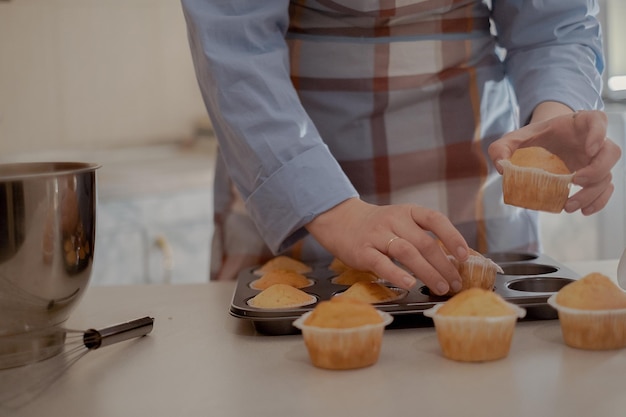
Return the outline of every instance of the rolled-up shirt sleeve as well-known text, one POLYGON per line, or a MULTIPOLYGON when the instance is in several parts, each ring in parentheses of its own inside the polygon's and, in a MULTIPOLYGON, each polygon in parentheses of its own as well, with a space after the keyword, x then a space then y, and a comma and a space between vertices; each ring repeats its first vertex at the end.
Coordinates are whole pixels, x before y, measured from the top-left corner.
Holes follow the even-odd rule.
POLYGON ((515 91, 520 109, 520 123, 524 124, 528 122, 535 107, 543 101, 554 101, 561 102, 574 110, 593 109, 601 109, 603 105, 601 96, 602 86, 602 74, 604 67, 601 28, 597 18, 598 6, 595 0, 558 0, 540 1, 518 0, 493 0, 492 15, 499 43, 506 51, 505 65, 507 74, 515 91))
POLYGON ((285 36, 289 21, 287 0, 182 0, 195 71, 204 101, 215 129, 221 152, 230 175, 245 203, 247 209, 269 247, 275 252, 283 250, 305 235, 304 225, 319 214, 358 194, 325 144, 300 102, 290 78, 288 51, 285 36))

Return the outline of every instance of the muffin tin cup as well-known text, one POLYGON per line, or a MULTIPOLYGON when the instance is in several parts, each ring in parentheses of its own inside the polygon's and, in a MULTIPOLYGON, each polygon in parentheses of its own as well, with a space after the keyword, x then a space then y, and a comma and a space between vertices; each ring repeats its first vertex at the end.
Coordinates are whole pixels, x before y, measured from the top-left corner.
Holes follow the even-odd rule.
POLYGON ((309 311, 293 322, 293 326, 301 330, 310 359, 314 366, 326 369, 354 369, 370 366, 378 361, 385 327, 393 321, 393 316, 386 312, 378 311, 382 319, 382 323, 364 325, 352 328, 325 328, 306 325, 306 320, 312 312, 309 311))
POLYGON ((605 350, 620 349, 626 347, 626 309, 586 310, 572 308, 559 305, 556 301, 556 294, 547 299, 548 304, 554 308, 558 313, 563 339, 566 345, 575 348, 587 350, 605 350))
MULTIPOLYGON (((554 319, 558 317, 556 310, 547 304, 547 299, 564 286, 580 278, 578 274, 544 254, 528 252, 497 252, 484 254, 502 268, 503 273, 496 276, 494 291, 500 295, 507 301, 525 309, 527 313, 524 320, 535 320, 554 319)), ((335 284, 331 280, 339 274, 330 270, 327 265, 312 265, 312 271, 305 275, 312 280, 315 284, 302 290, 316 297, 317 301, 313 304, 301 307, 269 310, 252 307, 247 304, 248 300, 260 292, 249 287, 250 282, 259 278, 252 272, 259 267, 248 268, 240 271, 230 307, 230 314, 235 317, 251 321, 259 333, 270 335, 296 334, 300 330, 291 325, 294 320, 311 310, 321 301, 327 300, 346 290, 350 286, 335 284)), ((432 320, 424 318, 423 311, 447 300, 450 296, 440 296, 432 294, 424 284, 420 282, 418 276, 418 284, 397 300, 373 304, 378 309, 388 313, 398 319, 389 327, 411 327, 413 322, 416 327, 422 327, 432 320)), ((392 289, 396 287, 386 282, 392 289)))

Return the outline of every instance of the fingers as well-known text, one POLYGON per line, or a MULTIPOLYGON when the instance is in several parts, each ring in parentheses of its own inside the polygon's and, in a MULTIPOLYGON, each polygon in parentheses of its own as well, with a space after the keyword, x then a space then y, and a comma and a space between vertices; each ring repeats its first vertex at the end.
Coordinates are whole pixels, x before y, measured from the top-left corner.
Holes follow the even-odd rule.
POLYGON ((415 286, 416 282, 416 279, 403 269, 394 263, 390 257, 371 247, 368 251, 370 253, 364 253, 365 257, 371 259, 371 263, 369 269, 371 271, 376 275, 383 278, 393 284, 408 290, 415 286))
POLYGON ((499 173, 502 174, 502 169, 497 161, 509 159, 517 148, 519 143, 515 135, 515 131, 511 133, 506 135, 492 143, 488 148, 488 154, 494 165, 499 173))
POLYGON ((602 141, 602 145, 588 165, 577 171, 573 179, 573 183, 583 188, 573 196, 569 198, 565 206, 565 211, 571 213, 579 209, 585 215, 590 215, 599 211, 605 207, 614 191, 611 170, 621 157, 621 148, 608 138, 602 141))
MULTIPOLYGON (((457 292, 461 287, 461 278, 457 270, 440 246, 439 241, 460 260, 465 260, 470 252, 464 239, 447 217, 438 212, 413 205, 402 205, 383 209, 393 210, 393 221, 386 227, 376 230, 378 236, 368 250, 363 252, 358 262, 366 264, 366 268, 390 282, 403 288, 408 289, 415 285, 415 276, 426 285, 435 294, 444 295, 452 289, 457 292), (397 261, 402 267, 392 261, 397 261), (408 271, 412 272, 413 276, 408 271)), ((380 225, 385 221, 378 220, 380 225)))
POLYGON ((588 185, 600 182, 604 179, 621 157, 621 150, 619 146, 609 139, 607 138, 602 140, 602 145, 588 165, 578 170, 573 179, 574 184, 584 187, 588 185))
POLYGON ((565 211, 569 213, 575 212, 576 210, 580 209, 582 214, 586 215, 590 215, 599 211, 605 207, 614 191, 614 186, 612 183, 612 175, 610 174, 600 182, 586 187, 582 189, 571 197, 568 200, 565 206, 565 211))
POLYGON ((467 242, 444 214, 417 206, 409 206, 411 225, 402 226, 397 232, 401 239, 393 240, 386 254, 394 258, 411 271, 435 293, 442 295, 448 293, 451 287, 455 292, 461 288, 461 278, 457 270, 439 245, 439 240, 451 254, 461 261, 466 260, 469 254, 467 242))
MULTIPOLYGON (((460 261, 465 261, 469 254, 469 248, 466 241, 463 237, 446 216, 439 212, 428 210, 418 206, 413 206, 411 209, 411 216, 415 223, 423 229, 428 230, 434 233, 453 256, 460 261)), ((422 252, 420 247, 424 243, 418 242, 411 242, 422 252)))
POLYGON ((614 190, 612 182, 611 170, 621 158, 622 152, 618 145, 606 137, 606 132, 608 121, 607 115, 601 111, 580 111, 569 115, 563 115, 528 125, 504 136, 490 145, 488 151, 498 170, 502 175, 502 170, 497 161, 510 157, 515 149, 521 146, 542 146, 561 157, 575 174, 572 181, 583 189, 568 199, 564 210, 571 213, 580 210, 585 215, 593 214, 606 206, 614 190))
MULTIPOLYGON (((591 159, 596 158, 601 152, 605 151, 606 143, 605 137, 608 122, 607 115, 600 111, 581 111, 567 115, 562 115, 543 121, 530 124, 507 134, 493 143, 489 146, 488 153, 498 172, 502 173, 502 169, 497 162, 503 159, 508 159, 516 149, 522 146, 541 146, 560 156, 572 171, 576 171, 587 165, 591 159)), ((619 152, 619 147, 611 143, 608 149, 619 152)), ((607 166, 612 166, 618 158, 614 158, 607 166)))
MULTIPOLYGON (((442 250, 437 241, 425 233, 418 237, 409 236, 408 239, 402 238, 391 240, 386 257, 395 259, 411 271, 415 271, 417 277, 436 294, 443 295, 449 292, 451 287, 455 292, 461 289, 461 278, 457 270, 442 250)), ((403 269, 398 267, 392 262, 393 269, 385 262, 379 261, 383 264, 375 265, 385 270, 383 277, 392 282, 397 280, 404 284, 407 280, 402 274, 406 275, 403 269)))
POLYGON ((492 143, 488 148, 488 154, 499 173, 502 174, 502 169, 497 161, 509 159, 512 155, 521 145, 528 146, 532 145, 534 140, 546 134, 549 130, 549 125, 545 122, 524 126, 523 128, 507 133, 499 139, 492 143))
POLYGON ((605 207, 614 191, 614 186, 611 182, 607 187, 604 187, 602 193, 594 200, 589 204, 582 207, 581 211, 583 215, 590 215, 595 213, 599 211, 605 207))
POLYGON ((608 120, 607 116, 604 112, 598 111, 579 111, 573 114, 574 124, 575 130, 581 132, 586 136, 585 145, 585 151, 588 157, 593 158, 600 150, 605 139, 608 120))
POLYGON ((372 205, 355 198, 347 200, 322 214, 306 225, 307 229, 320 244, 352 268, 370 271, 396 285, 407 290, 416 284, 416 276, 435 293, 443 295, 451 289, 460 288, 461 279, 456 269, 439 244, 440 240, 447 250, 463 262, 469 254, 469 249, 463 237, 447 218, 439 212, 409 204, 382 206, 372 205), (394 259, 401 263, 402 267, 395 263, 394 259))

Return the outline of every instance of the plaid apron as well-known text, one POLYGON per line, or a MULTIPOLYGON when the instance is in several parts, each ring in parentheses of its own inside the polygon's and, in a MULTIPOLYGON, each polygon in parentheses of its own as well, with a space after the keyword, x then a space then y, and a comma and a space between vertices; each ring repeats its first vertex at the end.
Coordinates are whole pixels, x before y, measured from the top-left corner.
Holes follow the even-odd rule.
MULTIPOLYGON (((290 7, 290 25, 287 37, 290 54, 291 76, 302 103, 331 151, 364 200, 376 204, 414 203, 445 213, 464 236, 471 247, 483 253, 508 250, 538 250, 537 213, 503 205, 501 179, 488 159, 486 150, 491 142, 518 126, 515 96, 506 80, 489 26, 489 11, 482 1, 470 0, 293 0, 290 7)), ((215 232, 211 257, 211 279, 233 279, 241 268, 264 262, 272 256, 247 214, 224 169, 224 162, 218 158, 215 182, 215 232)), ((291 248, 286 254, 308 262, 331 260, 331 256, 309 236, 291 248)))

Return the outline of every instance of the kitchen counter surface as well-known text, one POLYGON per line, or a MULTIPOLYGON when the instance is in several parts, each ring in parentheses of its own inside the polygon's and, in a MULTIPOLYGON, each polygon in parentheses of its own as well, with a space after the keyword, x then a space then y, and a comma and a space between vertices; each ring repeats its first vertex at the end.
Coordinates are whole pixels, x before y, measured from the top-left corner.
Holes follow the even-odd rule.
MULTIPOLYGON (((595 352, 572 349, 562 343, 558 320, 518 322, 509 357, 502 360, 484 363, 459 363, 442 358, 434 328, 388 329, 385 333, 381 355, 377 364, 360 370, 330 371, 311 366, 301 335, 265 336, 256 334, 250 322, 229 316, 228 311, 234 289, 234 282, 200 284, 90 287, 68 323, 68 327, 78 329, 99 328, 148 315, 155 318, 154 330, 147 336, 90 351, 70 366, 63 367, 60 356, 34 365, 0 372, 0 415, 25 417, 62 416, 116 417, 169 416, 382 416, 403 415, 438 416, 626 416, 626 398, 622 384, 626 375, 626 350, 595 352), (9 391, 17 396, 7 401, 9 391)), ((582 275, 595 270, 615 278, 617 261, 568 263, 569 267, 582 275)))
POLYGON ((203 189, 212 187, 217 144, 213 138, 203 138, 203 139, 181 144, 177 142, 106 149, 64 149, 16 154, 0 155, 0 163, 66 161, 77 161, 92 162, 101 165, 97 172, 99 202, 106 202, 147 197, 157 194, 177 192, 183 189, 203 189))

